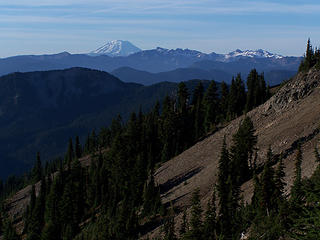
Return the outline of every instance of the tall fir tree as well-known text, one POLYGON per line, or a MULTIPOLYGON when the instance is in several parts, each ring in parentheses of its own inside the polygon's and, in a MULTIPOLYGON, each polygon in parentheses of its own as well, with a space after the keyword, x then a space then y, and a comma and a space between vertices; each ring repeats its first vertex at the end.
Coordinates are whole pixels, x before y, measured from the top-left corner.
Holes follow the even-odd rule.
POLYGON ((299 205, 301 202, 303 196, 302 187, 302 177, 301 173, 302 157, 302 152, 301 145, 299 142, 296 155, 295 166, 295 177, 293 185, 291 191, 291 202, 295 205, 299 205))
POLYGON ((208 132, 213 129, 216 123, 219 107, 218 91, 216 83, 214 80, 212 80, 204 96, 203 103, 205 113, 204 118, 204 127, 206 132, 208 132))

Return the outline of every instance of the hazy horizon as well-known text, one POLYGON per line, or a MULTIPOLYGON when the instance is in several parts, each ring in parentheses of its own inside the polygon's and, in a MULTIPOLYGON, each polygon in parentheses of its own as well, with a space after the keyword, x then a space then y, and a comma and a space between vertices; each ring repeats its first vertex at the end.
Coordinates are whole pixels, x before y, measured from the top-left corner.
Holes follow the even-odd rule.
POLYGON ((320 46, 320 28, 317 24, 320 20, 320 3, 315 0, 296 0, 270 1, 251 0, 241 1, 203 0, 199 1, 193 0, 155 0, 151 1, 143 0, 46 0, 11 0, 9 4, 0 3, 0 33, 1 58, 18 55, 35 54, 51 54, 66 51, 72 53, 84 53, 89 52, 114 39, 128 40, 141 49, 152 49, 158 46, 171 49, 180 48, 187 48, 205 52, 228 53, 236 49, 247 50, 262 49, 286 56, 302 56, 309 36, 314 46, 320 46))

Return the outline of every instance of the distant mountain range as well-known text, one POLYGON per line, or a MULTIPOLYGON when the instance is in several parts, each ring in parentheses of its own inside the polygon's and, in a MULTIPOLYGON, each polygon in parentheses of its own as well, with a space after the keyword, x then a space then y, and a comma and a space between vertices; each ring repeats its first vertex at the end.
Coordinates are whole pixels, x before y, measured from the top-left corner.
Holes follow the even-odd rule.
POLYGON ((146 85, 162 81, 186 81, 194 78, 203 79, 214 79, 219 82, 223 81, 227 82, 231 82, 231 77, 239 73, 245 78, 251 69, 255 68, 260 72, 264 72, 269 84, 278 84, 295 74, 301 61, 302 57, 286 57, 268 52, 264 50, 253 51, 249 50, 243 51, 239 50, 226 54, 218 54, 214 53, 208 54, 194 50, 186 49, 171 49, 159 48, 140 51, 140 49, 132 50, 130 42, 122 41, 116 41, 105 44, 106 45, 89 54, 72 54, 65 52, 57 54, 47 55, 34 55, 18 56, 0 59, 0 76, 14 72, 45 71, 50 70, 65 69, 73 67, 81 67, 111 72, 126 82, 134 82, 146 85), (127 56, 131 50, 136 52, 127 56))
MULTIPOLYGON (((15 73, 0 77, 0 179, 5 177, 9 174, 23 172, 34 163, 37 150, 41 153, 42 160, 47 160, 59 156, 66 151, 68 139, 77 135, 84 141, 88 133, 94 129, 98 130, 103 126, 108 126, 113 118, 120 114, 125 122, 132 111, 138 111, 141 106, 143 110, 149 110, 157 100, 161 101, 167 95, 174 95, 177 88, 177 83, 164 82, 146 87, 140 84, 132 83, 124 83, 117 78, 105 72, 81 68, 72 68, 70 69, 41 72, 15 73)), ((187 81, 187 86, 191 92, 199 81, 187 81)), ((209 81, 203 81, 204 87, 208 86, 209 81)))

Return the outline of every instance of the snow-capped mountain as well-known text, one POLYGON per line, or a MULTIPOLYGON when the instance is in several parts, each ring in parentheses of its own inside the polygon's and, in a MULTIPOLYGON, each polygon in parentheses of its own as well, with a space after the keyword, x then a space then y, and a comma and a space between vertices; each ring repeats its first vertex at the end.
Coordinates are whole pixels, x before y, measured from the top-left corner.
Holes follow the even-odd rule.
POLYGON ((271 58, 280 59, 284 57, 282 55, 274 54, 262 49, 254 50, 248 50, 242 51, 239 49, 224 55, 225 60, 229 60, 233 58, 245 57, 254 58, 271 58))
POLYGON ((141 51, 135 54, 135 56, 151 57, 154 56, 173 57, 171 58, 177 57, 182 58, 192 59, 196 61, 207 60, 223 62, 230 62, 240 59, 238 58, 247 59, 251 59, 255 58, 264 59, 264 58, 269 59, 281 59, 285 57, 281 55, 274 54, 262 49, 254 50, 247 50, 243 51, 239 49, 229 53, 225 54, 218 54, 214 52, 207 54, 196 50, 186 49, 176 48, 178 49, 169 49, 158 47, 154 49, 141 51))
POLYGON ((146 50, 136 53, 135 56, 151 57, 154 56, 173 57, 177 57, 194 58, 199 58, 199 59, 207 56, 207 54, 201 52, 196 50, 184 49, 179 48, 175 49, 169 49, 158 47, 157 48, 149 50, 146 50))
POLYGON ((89 55, 97 56, 98 55, 106 55, 114 57, 117 56, 128 56, 134 53, 140 52, 142 50, 140 49, 128 41, 118 40, 114 40, 109 42, 108 42, 104 45, 101 47, 100 47, 94 51, 90 52, 89 55))

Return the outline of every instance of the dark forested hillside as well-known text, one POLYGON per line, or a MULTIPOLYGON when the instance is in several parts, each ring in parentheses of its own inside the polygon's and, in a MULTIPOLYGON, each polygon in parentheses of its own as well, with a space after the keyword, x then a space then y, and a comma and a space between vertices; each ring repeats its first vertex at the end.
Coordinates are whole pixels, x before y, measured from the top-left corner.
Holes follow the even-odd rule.
POLYGON ((132 82, 139 83, 145 85, 149 85, 165 81, 173 82, 177 82, 185 81, 191 79, 199 79, 214 80, 218 82, 224 81, 229 83, 232 77, 232 75, 222 71, 218 70, 209 70, 209 71, 201 69, 191 68, 180 68, 170 71, 166 72, 154 73, 150 73, 145 71, 141 71, 131 68, 127 67, 123 67, 112 71, 112 74, 118 77, 122 80, 126 82, 132 82))
MULTIPOLYGON (((80 68, 73 68, 68 70, 41 72, 19 73, 11 74, 0 78, 0 106, 1 110, 0 121, 0 141, 1 167, 0 176, 4 177, 12 173, 21 173, 25 167, 30 167, 37 151, 41 151, 43 159, 53 159, 65 151, 65 145, 69 138, 78 134, 83 142, 88 132, 94 129, 98 130, 103 126, 110 124, 112 119, 120 113, 124 121, 128 118, 131 111, 138 111, 141 106, 143 111, 149 109, 158 101, 162 100, 165 96, 174 94, 177 84, 166 82, 148 87, 132 83, 123 83, 117 78, 107 73, 98 71, 80 68)), ((195 83, 186 83, 191 89, 195 83)))

